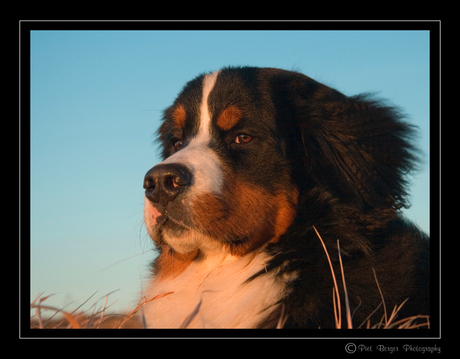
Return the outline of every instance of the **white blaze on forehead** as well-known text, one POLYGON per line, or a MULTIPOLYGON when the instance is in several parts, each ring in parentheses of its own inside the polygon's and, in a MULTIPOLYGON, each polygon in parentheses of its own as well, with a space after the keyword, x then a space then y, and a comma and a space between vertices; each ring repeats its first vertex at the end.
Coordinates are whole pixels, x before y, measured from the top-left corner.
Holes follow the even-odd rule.
POLYGON ((209 111, 208 100, 209 95, 215 84, 219 72, 217 71, 205 76, 203 80, 203 93, 201 105, 200 110, 200 125, 198 134, 196 139, 204 142, 209 143, 210 135, 211 115, 209 111))
POLYGON ((209 111, 208 100, 209 95, 215 84, 219 71, 204 76, 203 81, 203 89, 200 109, 199 128, 197 135, 181 150, 166 159, 163 163, 180 163, 189 168, 193 176, 193 180, 191 190, 191 194, 214 193, 219 193, 221 189, 223 178, 219 159, 216 153, 208 147, 211 137, 211 115, 209 111))

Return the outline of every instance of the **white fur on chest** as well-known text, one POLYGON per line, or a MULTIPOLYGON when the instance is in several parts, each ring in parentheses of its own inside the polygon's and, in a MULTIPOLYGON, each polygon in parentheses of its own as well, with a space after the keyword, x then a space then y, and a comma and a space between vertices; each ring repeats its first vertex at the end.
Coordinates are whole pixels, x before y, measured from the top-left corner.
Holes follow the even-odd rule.
POLYGON ((187 319, 191 319, 186 328, 250 328, 255 326, 272 311, 276 308, 276 303, 283 295, 285 286, 284 282, 276 280, 273 273, 264 274, 247 283, 244 282, 254 274, 264 269, 268 257, 265 253, 261 252, 256 254, 250 254, 244 257, 235 257, 228 254, 221 254, 195 261, 183 272, 178 275, 162 280, 152 279, 146 292, 147 299, 151 299, 160 294, 174 292, 166 296, 153 300, 144 307, 144 315, 148 328, 179 328, 183 326, 187 319))

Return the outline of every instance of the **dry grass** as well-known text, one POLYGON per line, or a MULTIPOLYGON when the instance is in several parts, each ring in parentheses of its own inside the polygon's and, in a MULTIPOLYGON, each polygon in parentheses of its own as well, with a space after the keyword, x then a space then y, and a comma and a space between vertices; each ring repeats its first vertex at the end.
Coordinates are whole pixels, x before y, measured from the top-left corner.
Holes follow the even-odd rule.
MULTIPOLYGON (((398 313, 407 301, 408 298, 402 302, 399 306, 395 306, 389 316, 387 314, 387 310, 384 297, 379 284, 374 268, 373 267, 373 272, 377 287, 379 291, 382 301, 373 312, 372 311, 362 324, 355 328, 359 329, 415 329, 421 328, 430 329, 429 315, 418 315, 397 320, 396 321, 398 313), (371 324, 371 319, 375 313, 383 304, 384 314, 375 324, 371 324)), ((321 242, 329 264, 334 284, 333 293, 333 300, 336 329, 342 329, 341 316, 341 305, 339 287, 338 287, 335 274, 330 257, 324 242, 321 236, 315 227, 312 226, 321 242)), ((345 275, 342 263, 339 240, 337 240, 338 256, 343 283, 345 304, 347 323, 347 329, 353 329, 352 318, 352 314, 349 305, 348 294, 346 284, 345 275)))
POLYGON ((72 312, 68 312, 58 308, 41 304, 52 295, 42 297, 42 293, 38 295, 31 304, 31 309, 35 309, 35 314, 31 316, 30 325, 32 329, 123 329, 129 329, 144 328, 145 326, 141 318, 137 315, 141 308, 147 303, 170 294, 174 292, 162 294, 150 299, 142 297, 135 309, 126 314, 106 313, 108 300, 110 293, 106 296, 105 305, 101 308, 95 309, 90 313, 78 310, 91 299, 94 294, 90 297, 76 309, 72 312), (51 316, 44 319, 42 315, 42 311, 47 311, 53 313, 51 316))
MULTIPOLYGON (((109 296, 114 292, 106 294, 104 306, 98 309, 94 304, 91 314, 80 310, 96 293, 91 296, 72 312, 43 304, 51 295, 43 297, 43 293, 39 294, 32 302, 30 308, 36 312, 31 316, 30 323, 31 329, 50 329, 54 328, 85 329, 133 329, 146 327, 144 319, 140 312, 147 303, 173 293, 173 292, 164 293, 149 299, 145 297, 141 298, 134 310, 126 314, 106 313, 110 306, 107 306, 109 296), (51 316, 44 318, 41 312, 52 312, 51 316)), ((345 277, 341 258, 339 241, 337 241, 338 254, 343 286, 346 316, 347 321, 346 329, 407 329, 430 328, 430 318, 426 315, 419 315, 401 319, 397 319, 398 313, 405 304, 407 299, 388 314, 383 295, 375 271, 374 276, 382 301, 366 319, 356 327, 353 326, 353 315, 350 310, 345 277), (373 319, 374 315, 382 305, 385 313, 381 318, 373 319)), ((336 329, 343 329, 341 295, 330 257, 324 242, 315 227, 313 227, 324 249, 330 267, 334 285, 333 290, 333 299, 335 322, 336 329)), ((201 301, 195 309, 183 322, 180 328, 186 328, 200 310, 201 301)), ((287 316, 283 305, 276 329, 284 328, 287 316)))

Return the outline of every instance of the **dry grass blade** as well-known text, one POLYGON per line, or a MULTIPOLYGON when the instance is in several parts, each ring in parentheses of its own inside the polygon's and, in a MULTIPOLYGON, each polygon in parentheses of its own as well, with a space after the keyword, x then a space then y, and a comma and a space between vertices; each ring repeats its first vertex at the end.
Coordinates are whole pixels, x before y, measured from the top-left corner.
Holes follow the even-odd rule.
POLYGON ((79 323, 74 319, 71 314, 63 311, 61 313, 65 316, 70 325, 75 329, 80 329, 81 327, 79 323))
POLYGON ((339 261, 340 265, 343 283, 344 292, 345 300, 346 313, 347 321, 347 325, 348 329, 353 329, 351 312, 349 304, 349 299, 346 284, 344 271, 342 261, 340 249, 339 240, 337 240, 337 244, 339 261))
POLYGON ((404 305, 410 298, 405 299, 399 306, 395 306, 387 322, 385 322, 384 329, 413 329, 423 327, 429 328, 429 316, 425 315, 418 315, 405 318, 401 319, 397 321, 393 321, 397 318, 398 313, 404 305), (421 319, 425 319, 425 322, 416 322, 421 319))
POLYGON ((397 316, 397 315, 400 310, 408 300, 410 298, 406 298, 399 306, 395 306, 387 322, 385 322, 385 327, 386 327, 391 323, 392 323, 397 316))
POLYGON ((379 303, 379 304, 367 317, 358 327, 359 330, 366 322, 367 324, 366 329, 370 329, 370 319, 377 311, 381 306, 382 304, 383 303, 379 303))
POLYGON ((284 326, 288 318, 288 317, 285 313, 285 306, 283 302, 281 305, 281 311, 276 328, 277 329, 282 329, 284 326))
POLYGON ((78 310, 90 300, 97 292, 97 291, 95 292, 87 299, 79 306, 74 310, 70 313, 73 314, 78 310))
POLYGON ((383 309, 384 307, 384 313, 385 323, 388 323, 387 312, 384 297, 378 281, 376 273, 374 268, 372 268, 374 276, 379 292, 382 299, 383 309))
POLYGON ((148 250, 123 259, 112 264, 101 269, 100 270, 99 272, 102 272, 125 261, 141 255, 142 255, 151 251, 153 251, 153 249, 150 249, 148 250))
POLYGON ((429 318, 431 318, 427 315, 417 315, 399 320, 386 327, 388 329, 413 329, 426 327, 428 330, 430 327, 430 323, 429 318), (426 320, 424 322, 416 323, 416 321, 418 321, 422 319, 426 320))
POLYGON ((44 328, 42 319, 41 317, 40 306, 36 306, 36 315, 38 319, 39 327, 41 329, 43 329, 44 328))
MULTIPOLYGON (((426 315, 418 315, 402 319, 395 321, 401 309, 406 303, 408 298, 399 305, 394 307, 393 310, 389 316, 388 315, 383 292, 378 281, 376 272, 374 268, 372 268, 376 284, 381 298, 381 302, 376 308, 357 328, 361 328, 366 324, 366 329, 376 329, 380 328, 385 329, 413 329, 425 327, 430 328, 429 317, 426 315), (371 318, 382 305, 383 307, 384 314, 378 323, 371 326, 371 318)), ((336 324, 336 329, 341 329, 341 308, 339 288, 338 287, 336 278, 330 257, 324 242, 321 236, 314 225, 313 228, 321 242, 329 264, 334 285, 333 292, 333 305, 336 324)), ((353 329, 352 318, 347 289, 340 248, 339 240, 337 240, 338 255, 344 290, 347 325, 347 329, 353 329)))
POLYGON ((334 284, 336 299, 337 297, 337 301, 334 306, 335 319, 336 323, 336 328, 339 329, 341 328, 341 307, 339 291, 336 278, 330 257, 324 242, 322 238, 317 230, 315 226, 312 227, 315 231, 317 235, 320 240, 326 255, 330 268, 334 284))
MULTIPOLYGON (((32 308, 37 308, 38 312, 41 309, 45 309, 55 311, 57 311, 63 314, 71 326, 75 329, 80 329, 81 327, 79 323, 75 320, 71 314, 65 311, 49 306, 44 306, 40 304, 36 305, 35 304, 30 307, 32 308)), ((41 323, 39 328, 43 329, 43 324, 41 323)), ((40 316, 39 318, 39 322, 40 320, 40 316)))
POLYGON ((98 323, 97 327, 98 329, 103 320, 106 308, 107 308, 107 304, 109 296, 109 293, 106 297, 106 298, 103 309, 101 313, 101 318, 100 316, 99 325, 98 323))
POLYGON ((53 295, 55 294, 51 294, 45 297, 41 298, 40 298, 43 293, 43 292, 38 294, 31 304, 31 308, 36 308, 36 314, 38 321, 40 330, 44 328, 43 322, 41 316, 41 309, 40 311, 41 306, 40 304, 47 299, 53 295), (37 305, 35 305, 35 303, 38 299, 39 300, 39 304, 37 305))

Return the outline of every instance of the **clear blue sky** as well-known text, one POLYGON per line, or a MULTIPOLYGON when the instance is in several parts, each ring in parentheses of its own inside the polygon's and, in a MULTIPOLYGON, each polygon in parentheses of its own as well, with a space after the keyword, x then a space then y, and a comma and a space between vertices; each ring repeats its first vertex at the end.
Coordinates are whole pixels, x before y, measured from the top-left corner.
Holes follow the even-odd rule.
MULTIPOLYGON (((429 33, 409 31, 349 31, 191 31, 33 31, 31 38, 31 295, 57 293, 46 302, 51 305, 61 306, 71 303, 68 308, 73 309, 97 291, 90 303, 115 290, 108 300, 113 309, 121 311, 136 304, 141 285, 148 273, 148 264, 154 256, 153 251, 122 261, 153 248, 143 225, 143 176, 159 160, 157 147, 152 143, 163 109, 170 105, 183 85, 198 74, 230 65, 246 65, 276 67, 297 70, 348 95, 373 91, 399 106, 409 115, 409 120, 421 129, 417 143, 425 155, 422 171, 412 178, 411 193, 412 208, 404 213, 424 230, 429 232, 429 33)), ((102 298, 97 305, 105 304, 102 298)))

